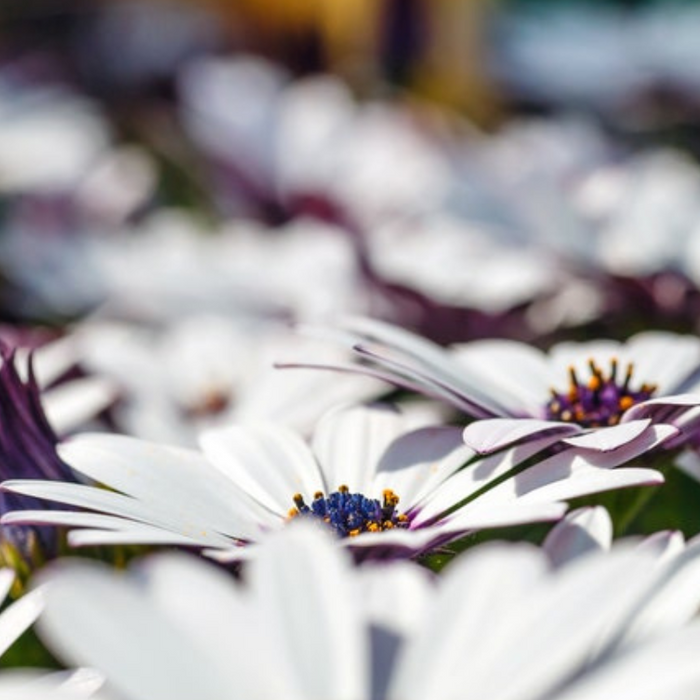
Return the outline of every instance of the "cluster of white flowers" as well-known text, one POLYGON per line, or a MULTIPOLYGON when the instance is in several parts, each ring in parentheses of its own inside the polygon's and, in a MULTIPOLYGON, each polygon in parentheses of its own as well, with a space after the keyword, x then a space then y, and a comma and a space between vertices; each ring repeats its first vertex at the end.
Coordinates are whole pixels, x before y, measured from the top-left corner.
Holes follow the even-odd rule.
POLYGON ((456 116, 396 97, 360 101, 338 77, 296 77, 260 57, 222 55, 182 61, 163 122, 144 109, 143 143, 125 143, 108 112, 75 89, 41 87, 0 75, 0 313, 17 323, 0 328, 0 626, 0 698, 11 700, 409 700, 694 700, 700 696, 700 526, 692 500, 700 488, 700 168, 678 151, 625 148, 591 122, 553 117, 514 122, 487 136, 456 116), (183 202, 167 191, 178 180, 183 202))

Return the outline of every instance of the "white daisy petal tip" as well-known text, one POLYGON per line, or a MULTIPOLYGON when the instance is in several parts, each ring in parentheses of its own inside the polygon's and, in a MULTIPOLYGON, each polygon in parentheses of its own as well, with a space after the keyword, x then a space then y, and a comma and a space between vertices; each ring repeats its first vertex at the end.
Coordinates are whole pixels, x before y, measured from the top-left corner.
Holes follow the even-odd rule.
POLYGON ((466 426, 463 432, 463 439, 466 444, 477 453, 483 455, 490 454, 520 442, 531 441, 547 435, 559 435, 563 437, 580 432, 580 427, 574 424, 561 423, 537 419, 519 418, 495 418, 476 421, 466 426))
POLYGON ((542 547, 554 566, 558 567, 583 554, 591 552, 607 551, 612 544, 613 530, 612 521, 607 510, 601 506, 594 506, 577 509, 568 513, 562 520, 553 527, 543 542, 542 547))
POLYGON ((569 445, 580 448, 604 452, 612 451, 632 441, 642 435, 651 424, 651 420, 647 419, 637 420, 613 426, 599 428, 571 437, 565 437, 562 441, 569 445))

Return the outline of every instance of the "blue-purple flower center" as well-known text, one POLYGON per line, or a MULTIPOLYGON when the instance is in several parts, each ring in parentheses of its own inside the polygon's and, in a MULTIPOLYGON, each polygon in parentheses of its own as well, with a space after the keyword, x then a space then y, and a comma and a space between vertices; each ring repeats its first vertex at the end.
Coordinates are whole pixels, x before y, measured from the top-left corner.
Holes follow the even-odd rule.
POLYGON ((656 390, 656 385, 644 383, 636 389, 632 387, 634 368, 632 363, 628 363, 624 376, 618 382, 618 362, 614 357, 610 363, 610 369, 607 375, 593 359, 589 360, 590 378, 585 382, 581 382, 574 367, 569 367, 569 387, 564 393, 551 389, 551 398, 546 406, 546 419, 576 423, 587 428, 617 425, 627 409, 651 398, 656 390))
POLYGON ((328 524, 340 537, 353 537, 365 532, 379 532, 396 528, 405 529, 409 524, 409 517, 396 509, 400 498, 390 489, 384 490, 382 500, 369 498, 360 493, 351 493, 347 486, 342 485, 326 497, 323 492, 316 492, 310 505, 306 503, 302 495, 297 493, 292 497, 295 505, 287 514, 291 518, 301 516, 314 517, 328 524))

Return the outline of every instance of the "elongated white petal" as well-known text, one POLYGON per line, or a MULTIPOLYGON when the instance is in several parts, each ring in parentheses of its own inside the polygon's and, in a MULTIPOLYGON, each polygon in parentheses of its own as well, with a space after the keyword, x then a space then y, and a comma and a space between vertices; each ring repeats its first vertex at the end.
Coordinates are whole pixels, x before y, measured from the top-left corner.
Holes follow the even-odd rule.
POLYGON ((93 667, 105 673, 111 684, 131 700, 190 700, 195 697, 210 700, 220 700, 222 688, 229 687, 232 693, 249 697, 250 688, 229 686, 230 676, 222 676, 222 671, 209 659, 209 651, 179 632, 177 623, 165 615, 131 582, 115 578, 111 572, 95 565, 74 562, 70 570, 55 569, 50 574, 50 583, 47 587, 47 607, 40 623, 41 633, 66 662, 93 667), (119 620, 119 632, 114 627, 114 620, 119 620), (192 674, 192 667, 200 671, 192 674))
POLYGON ((0 675, 0 696, 9 700, 83 700, 87 696, 78 690, 62 688, 60 681, 51 682, 45 679, 41 679, 38 672, 31 673, 27 672, 7 672, 0 675))
POLYGON ((58 435, 65 435, 79 427, 94 417, 116 400, 118 392, 117 386, 109 380, 99 377, 87 377, 67 382, 42 393, 41 400, 49 422, 58 435))
MULTIPOLYGON (((486 414, 497 415, 505 413, 504 408, 498 404, 497 400, 480 389, 480 379, 478 373, 472 372, 443 349, 433 343, 400 328, 368 318, 352 318, 343 322, 344 327, 384 344, 389 348, 394 349, 409 358, 418 369, 433 377, 440 383, 450 387, 473 403, 476 408, 481 408, 486 414)), ((374 360, 381 360, 375 354, 374 360)))
POLYGON ((316 491, 324 491, 326 487, 318 466, 309 448, 299 436, 287 428, 271 424, 259 424, 218 429, 207 431, 201 435, 200 442, 206 456, 219 471, 258 502, 281 516, 285 516, 294 503, 292 498, 296 492, 310 499, 316 491))
POLYGON ((563 438, 563 442, 572 446, 605 452, 617 449, 637 438, 649 427, 651 421, 647 419, 626 422, 619 425, 600 428, 572 437, 563 438))
POLYGON ((10 646, 36 619, 43 607, 43 595, 41 590, 34 590, 13 603, 0 614, 0 656, 4 653, 10 646))
POLYGON ((690 411, 700 405, 700 393, 680 394, 660 397, 642 402, 633 406, 624 413, 621 421, 626 422, 648 418, 658 423, 673 423, 681 418, 690 411))
MULTIPOLYGON (((96 434, 80 436, 61 446, 60 453, 67 463, 96 481, 142 501, 147 507, 134 506, 131 510, 141 514, 137 519, 147 519, 154 523, 163 522, 186 533, 191 527, 211 529, 236 537, 246 538, 255 537, 256 531, 251 526, 251 520, 260 515, 262 509, 244 494, 238 486, 216 470, 197 452, 122 436, 96 434), (190 487, 194 483, 198 484, 195 490, 190 487)), ((87 504, 73 503, 90 508, 87 504)))
POLYGON ((603 698, 614 698, 618 700, 657 700, 662 697, 666 700, 696 700, 700 684, 700 666, 697 662, 697 650, 700 646, 700 624, 696 623, 688 628, 618 658, 611 659, 610 663, 603 665, 598 672, 584 675, 581 680, 557 695, 557 700, 599 700, 603 698))
POLYGON ((540 522, 556 521, 563 517, 568 507, 566 503, 558 502, 519 502, 504 504, 499 503, 491 504, 486 499, 483 503, 479 500, 466 506, 447 518, 444 525, 440 529, 445 533, 455 532, 456 534, 476 530, 540 522))
POLYGON ((537 439, 545 436, 557 436, 563 438, 580 432, 580 427, 572 424, 525 418, 497 418, 476 421, 467 426, 464 430, 463 437, 466 444, 480 454, 489 454, 517 443, 537 439))
POLYGON ((473 451, 462 443, 460 428, 446 427, 424 428, 401 435, 391 443, 379 462, 376 475, 377 492, 389 487, 401 497, 399 508, 403 510, 412 510, 433 493, 437 486, 447 479, 474 456, 473 451))
POLYGON ((427 623, 421 633, 409 639, 398 660, 393 680, 387 694, 388 700, 400 700, 407 697, 420 697, 430 700, 440 698, 455 698, 457 690, 462 685, 463 698, 485 697, 478 687, 465 680, 474 670, 472 656, 490 639, 492 644, 507 634, 509 612, 525 606, 534 586, 539 584, 546 572, 546 562, 538 552, 525 546, 483 548, 453 564, 441 585, 439 594, 426 619, 427 623))
POLYGON ((632 337, 627 345, 628 349, 627 361, 633 362, 635 367, 635 375, 645 382, 656 384, 660 393, 669 394, 690 390, 684 386, 687 380, 700 365, 700 343, 696 337, 679 335, 660 331, 648 331, 632 337))
MULTIPOLYGON (((518 596, 496 602, 481 613, 482 619, 462 619, 464 626, 475 626, 483 631, 478 639, 468 645, 471 651, 468 664, 458 650, 465 642, 468 632, 456 632, 451 642, 450 661, 441 659, 440 675, 450 679, 452 690, 446 689, 441 693, 432 687, 424 687, 421 696, 436 700, 441 697, 462 698, 468 700, 486 697, 502 700, 534 700, 545 697, 586 661, 592 646, 630 598, 634 599, 648 582, 649 560, 634 552, 621 552, 612 560, 605 558, 582 560, 563 569, 561 574, 522 591, 518 596), (625 580, 625 586, 620 581, 631 575, 636 577, 634 581, 625 580)), ((435 623, 444 625, 449 613, 446 607, 434 616, 435 623)), ((503 584, 496 585, 495 580, 490 584, 501 591, 508 588, 503 584)), ((464 586, 466 582, 461 574, 458 579, 464 586)))
POLYGON ((409 421, 396 410, 388 407, 376 407, 372 408, 357 407, 347 408, 329 413, 319 422, 314 433, 313 450, 323 468, 326 481, 330 490, 336 490, 339 485, 344 484, 348 486, 351 492, 369 493, 380 458, 390 443, 405 430, 409 421))
POLYGON ((455 358, 477 376, 489 392, 499 397, 499 401, 504 404, 512 415, 533 415, 540 411, 548 399, 551 380, 547 357, 540 350, 524 343, 500 339, 478 340, 455 347, 453 352, 455 358))
POLYGON ((4 599, 9 591, 11 587, 15 577, 15 573, 12 569, 8 568, 2 568, 0 571, 0 605, 4 599))
POLYGON ((244 585, 235 585, 229 573, 212 566, 204 565, 192 557, 177 553, 145 560, 137 570, 138 579, 144 582, 148 597, 154 609, 176 625, 179 633, 206 652, 211 666, 216 669, 222 680, 222 688, 245 688, 255 697, 275 697, 287 694, 293 686, 293 678, 286 676, 284 666, 274 662, 275 674, 261 673, 261 667, 250 660, 269 658, 269 643, 260 624, 260 613, 244 585))
POLYGON ((285 531, 269 541, 253 564, 251 583, 257 593, 264 616, 263 623, 278 629, 279 658, 287 660, 299 682, 297 695, 290 687, 290 696, 302 698, 332 698, 336 700, 355 700, 364 696, 369 682, 369 672, 363 616, 357 608, 357 601, 350 583, 352 566, 334 546, 329 535, 313 524, 295 523, 285 531))

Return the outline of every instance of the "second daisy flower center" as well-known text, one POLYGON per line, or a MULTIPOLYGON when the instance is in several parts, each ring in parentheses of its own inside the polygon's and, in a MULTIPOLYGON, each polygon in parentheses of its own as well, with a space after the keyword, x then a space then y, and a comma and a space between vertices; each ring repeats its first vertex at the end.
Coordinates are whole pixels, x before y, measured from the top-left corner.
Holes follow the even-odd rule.
POLYGON ((614 357, 610 363, 610 369, 607 375, 593 359, 589 360, 588 365, 590 373, 589 379, 584 382, 580 380, 574 367, 569 367, 569 388, 563 393, 551 388, 551 398, 546 405, 546 419, 576 423, 588 428, 618 425, 623 413, 633 406, 651 398, 656 390, 656 385, 644 383, 636 390, 631 386, 634 370, 633 363, 628 363, 624 376, 618 382, 618 363, 614 357))

